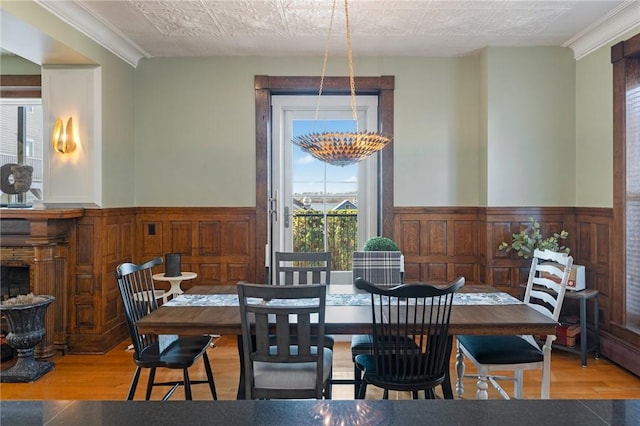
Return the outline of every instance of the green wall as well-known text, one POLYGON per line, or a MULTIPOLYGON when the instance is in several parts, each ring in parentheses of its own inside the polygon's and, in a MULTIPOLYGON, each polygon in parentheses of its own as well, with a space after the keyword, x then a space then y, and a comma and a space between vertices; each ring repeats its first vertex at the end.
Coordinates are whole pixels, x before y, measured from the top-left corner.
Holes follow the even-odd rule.
MULTIPOLYGON (((486 67, 480 71, 479 57, 449 58, 360 58, 356 64, 357 75, 395 75, 394 193, 396 206, 539 205, 572 205, 574 201, 574 63, 570 49, 561 48, 501 49, 493 48, 486 53, 486 67), (480 87, 487 93, 481 105, 479 98, 480 87), (486 192, 480 182, 486 182, 486 192)), ((217 57, 213 58, 182 58, 143 60, 136 73, 136 182, 141 190, 137 195, 138 205, 254 206, 255 199, 254 75, 318 75, 321 58, 251 58, 217 57)), ((335 57, 331 62, 345 61, 335 57)))
MULTIPOLYGON (((138 205, 255 206, 255 134, 254 75, 319 75, 323 58, 254 58, 218 57, 213 58, 182 58, 142 60, 136 72, 136 180, 139 188, 146 188, 137 195, 138 205)), ((396 84, 395 97, 395 205, 476 205, 479 191, 468 182, 477 182, 478 171, 477 152, 478 119, 477 115, 476 58, 361 58, 355 61, 356 74, 364 76, 394 75, 396 84)), ((331 58, 327 75, 343 75, 347 72, 345 58, 331 58)))
POLYGON ((628 39, 634 35, 640 33, 640 24, 620 37, 577 61, 576 66, 576 141, 575 146, 576 166, 576 206, 587 207, 613 207, 613 94, 612 85, 613 77, 611 61, 611 46, 620 41, 628 39))
POLYGON ((575 68, 572 51, 567 48, 541 47, 524 49, 514 48, 489 48, 487 54, 487 92, 485 101, 487 110, 487 206, 572 206, 575 201, 575 154, 574 150, 575 130, 574 126, 575 68))
MULTIPOLYGON (((609 46, 605 46, 576 63, 569 48, 549 47, 525 48, 487 48, 475 56, 459 58, 397 57, 355 58, 355 74, 363 76, 395 75, 395 206, 612 206, 611 92, 609 46)), ((323 59, 318 57, 234 57, 143 59, 135 69, 31 2, 3 2, 3 7, 51 38, 63 43, 102 68, 102 117, 103 207, 134 206, 255 206, 255 145, 254 75, 319 75, 323 59)), ((328 75, 347 75, 345 58, 330 58, 328 75)))
POLYGON ((40 66, 18 56, 1 54, 0 57, 0 74, 5 75, 40 75, 41 71, 40 66))

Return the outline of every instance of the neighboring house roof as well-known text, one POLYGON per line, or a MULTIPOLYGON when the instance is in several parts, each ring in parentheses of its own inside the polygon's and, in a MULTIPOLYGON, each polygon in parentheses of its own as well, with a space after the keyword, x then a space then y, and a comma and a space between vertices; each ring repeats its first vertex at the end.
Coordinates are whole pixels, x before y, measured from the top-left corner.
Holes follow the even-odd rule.
POLYGON ((342 210, 353 209, 357 209, 357 205, 352 202, 349 200, 344 200, 331 210, 342 210))

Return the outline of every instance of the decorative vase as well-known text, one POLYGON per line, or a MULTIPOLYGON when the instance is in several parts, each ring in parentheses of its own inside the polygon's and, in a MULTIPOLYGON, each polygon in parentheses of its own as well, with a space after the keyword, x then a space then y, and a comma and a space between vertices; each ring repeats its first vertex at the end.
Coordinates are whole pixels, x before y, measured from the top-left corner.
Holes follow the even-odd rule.
POLYGON ((16 350, 18 359, 14 365, 8 369, 0 372, 0 382, 33 382, 54 368, 54 363, 47 361, 36 361, 34 357, 35 346, 40 343, 46 334, 44 323, 45 314, 48 306, 56 299, 52 296, 42 295, 43 301, 28 304, 0 305, 0 311, 6 317, 10 332, 6 337, 7 343, 16 350))
POLYGON ((166 253, 165 256, 165 277, 176 277, 181 276, 181 253, 166 253))

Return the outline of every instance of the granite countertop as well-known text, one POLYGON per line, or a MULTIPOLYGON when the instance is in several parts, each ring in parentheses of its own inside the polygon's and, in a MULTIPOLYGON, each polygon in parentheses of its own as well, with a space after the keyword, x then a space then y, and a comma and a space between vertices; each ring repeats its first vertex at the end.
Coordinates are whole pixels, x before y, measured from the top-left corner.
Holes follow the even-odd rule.
POLYGON ((164 425, 192 424, 241 425, 331 425, 335 424, 354 425, 414 425, 419 424, 448 425, 511 425, 515 426, 572 425, 640 425, 640 399, 634 400, 491 400, 487 401, 465 400, 424 400, 382 401, 378 400, 344 401, 309 400, 297 401, 49 401, 0 401, 0 422, 3 426, 20 425, 63 425, 68 426, 93 424, 126 426, 143 424, 164 425))

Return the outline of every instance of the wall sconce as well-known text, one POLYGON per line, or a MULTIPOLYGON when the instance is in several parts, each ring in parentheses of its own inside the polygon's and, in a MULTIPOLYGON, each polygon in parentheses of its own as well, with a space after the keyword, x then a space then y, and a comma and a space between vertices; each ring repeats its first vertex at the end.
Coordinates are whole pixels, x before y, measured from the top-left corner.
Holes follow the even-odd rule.
POLYGON ((56 121, 52 136, 52 144, 55 151, 64 154, 74 152, 76 145, 73 129, 72 117, 69 117, 66 126, 63 126, 63 122, 59 117, 56 121))

